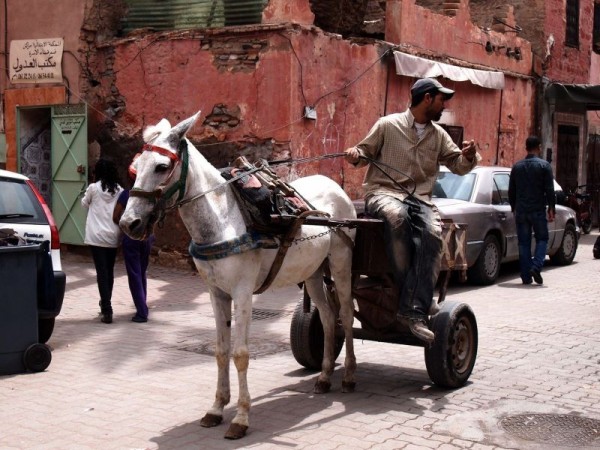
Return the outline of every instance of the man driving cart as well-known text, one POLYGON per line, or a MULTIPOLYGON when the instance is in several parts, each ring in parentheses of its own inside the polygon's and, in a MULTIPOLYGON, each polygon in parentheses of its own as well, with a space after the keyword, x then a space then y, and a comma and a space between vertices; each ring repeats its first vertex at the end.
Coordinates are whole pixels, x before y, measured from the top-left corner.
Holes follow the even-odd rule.
POLYGON ((439 274, 442 254, 442 222, 437 208, 430 200, 440 165, 444 165, 455 174, 464 175, 476 166, 481 157, 477 152, 474 141, 465 141, 461 151, 442 127, 433 122, 440 119, 446 102, 454 95, 454 91, 444 87, 436 79, 426 78, 416 81, 411 89, 411 107, 404 112, 391 114, 379 119, 359 144, 346 150, 346 160, 355 167, 369 166, 364 178, 365 196, 365 211, 371 216, 383 221, 386 251, 392 266, 394 278, 399 294, 398 320, 410 329, 413 335, 428 344, 434 342, 434 333, 427 327, 427 317, 438 312, 437 302, 433 301, 434 288, 439 274))

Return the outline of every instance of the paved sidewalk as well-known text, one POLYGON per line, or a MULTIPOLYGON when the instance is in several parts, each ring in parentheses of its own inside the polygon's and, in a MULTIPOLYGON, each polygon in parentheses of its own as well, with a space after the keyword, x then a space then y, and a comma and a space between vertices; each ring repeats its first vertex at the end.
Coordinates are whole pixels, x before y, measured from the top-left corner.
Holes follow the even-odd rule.
POLYGON ((54 360, 43 373, 0 376, 0 449, 281 449, 456 449, 534 449, 599 447, 600 424, 600 333, 599 278, 600 260, 593 260, 592 245, 598 232, 582 237, 575 263, 567 267, 546 266, 543 286, 522 286, 515 267, 506 269, 494 287, 451 286, 447 299, 470 303, 477 317, 479 329, 479 351, 475 369, 466 387, 452 391, 439 389, 429 381, 421 348, 357 340, 357 391, 352 394, 341 394, 341 365, 336 366, 331 394, 313 395, 312 388, 316 374, 298 366, 289 348, 290 319, 301 292, 294 287, 257 296, 254 307, 263 314, 252 326, 249 384, 253 400, 248 435, 240 441, 228 441, 222 438, 234 414, 237 397, 237 379, 232 365, 232 403, 226 408, 224 424, 212 429, 201 428, 198 422, 213 402, 217 367, 210 353, 214 340, 212 312, 205 286, 194 273, 154 266, 149 269, 150 321, 142 325, 129 321, 134 312, 123 265, 119 261, 114 292, 114 324, 100 323, 94 269, 89 259, 65 255, 64 267, 68 281, 64 307, 49 343, 54 360), (583 423, 582 430, 563 428, 566 441, 542 442, 548 432, 527 441, 503 429, 499 421, 522 413, 559 420, 573 417, 583 423))

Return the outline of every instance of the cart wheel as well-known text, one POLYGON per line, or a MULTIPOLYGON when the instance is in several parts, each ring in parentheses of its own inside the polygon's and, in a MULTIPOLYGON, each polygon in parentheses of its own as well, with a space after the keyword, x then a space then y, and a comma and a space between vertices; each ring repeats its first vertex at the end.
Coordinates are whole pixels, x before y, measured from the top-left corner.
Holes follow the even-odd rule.
POLYGON ((464 385, 472 372, 476 358, 478 342, 478 333, 476 320, 473 311, 467 304, 445 301, 442 305, 440 312, 432 317, 430 327, 435 334, 435 340, 430 348, 425 347, 425 360, 427 371, 431 379, 436 385, 446 388, 457 388, 464 385))
MULTIPOLYGON (((308 369, 315 370, 321 370, 324 351, 324 333, 318 310, 311 303, 310 312, 304 313, 303 302, 302 298, 298 303, 292 317, 290 335, 291 347, 293 355, 298 363, 308 369)), ((344 337, 335 337, 334 360, 338 357, 341 351, 344 341, 344 337)))
POLYGON ((24 352, 23 361, 26 369, 32 372, 40 372, 45 370, 50 364, 52 357, 50 349, 46 344, 36 343, 29 346, 24 352))

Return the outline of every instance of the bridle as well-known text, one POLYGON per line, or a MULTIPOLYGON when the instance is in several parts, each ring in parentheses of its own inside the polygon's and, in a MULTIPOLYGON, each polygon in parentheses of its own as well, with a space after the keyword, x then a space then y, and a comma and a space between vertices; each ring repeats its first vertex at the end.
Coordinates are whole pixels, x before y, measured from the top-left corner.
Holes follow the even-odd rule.
POLYGON ((180 207, 205 195, 243 178, 249 174, 259 171, 262 168, 258 166, 248 170, 240 170, 238 175, 208 190, 189 198, 184 198, 189 164, 189 157, 187 141, 183 138, 179 144, 177 154, 169 150, 162 147, 150 144, 145 144, 142 148, 142 152, 147 151, 158 153, 168 157, 171 161, 172 166, 171 171, 165 180, 154 191, 148 191, 135 187, 130 190, 130 197, 137 197, 146 199, 154 205, 153 209, 150 214, 151 222, 157 221, 161 227, 167 211, 176 208, 180 207), (172 179, 178 163, 181 163, 181 171, 179 179, 169 187, 167 187, 172 179), (176 201, 173 205, 167 206, 167 202, 176 194, 178 194, 176 201))
POLYGON ((155 206, 150 214, 152 222, 157 221, 162 224, 167 210, 176 206, 184 197, 189 164, 189 157, 186 140, 182 139, 179 144, 177 154, 162 147, 151 144, 145 144, 142 148, 142 152, 148 151, 158 153, 169 158, 171 162, 171 171, 165 180, 153 191, 148 191, 138 188, 133 187, 130 191, 130 197, 137 197, 146 199, 155 206), (169 187, 167 187, 173 178, 178 163, 181 163, 181 171, 179 179, 169 187), (166 206, 167 202, 176 194, 178 194, 175 205, 171 207, 166 206))
MULTIPOLYGON (((167 211, 180 207, 255 172, 263 170, 259 164, 248 170, 240 170, 237 175, 208 190, 189 198, 184 199, 189 165, 189 153, 186 139, 181 139, 176 153, 162 147, 147 143, 142 148, 142 152, 148 151, 158 153, 169 158, 172 165, 171 171, 165 180, 154 191, 147 191, 135 187, 130 190, 130 197, 137 197, 146 199, 154 205, 153 209, 150 214, 150 223, 158 222, 161 227, 167 211), (178 163, 181 163, 181 171, 179 179, 167 188, 168 184, 172 179, 178 163), (177 193, 178 195, 174 205, 166 206, 167 202, 177 193)), ((416 186, 416 182, 411 193, 399 184, 379 166, 381 165, 400 173, 404 173, 397 169, 368 157, 361 156, 379 169, 382 173, 393 181, 400 188, 407 193, 409 197, 413 197, 416 186)), ((343 157, 345 153, 338 153, 329 155, 324 155, 314 158, 307 158, 300 160, 273 161, 269 164, 287 164, 320 159, 343 157)), ((412 180, 410 176, 406 176, 412 180)))

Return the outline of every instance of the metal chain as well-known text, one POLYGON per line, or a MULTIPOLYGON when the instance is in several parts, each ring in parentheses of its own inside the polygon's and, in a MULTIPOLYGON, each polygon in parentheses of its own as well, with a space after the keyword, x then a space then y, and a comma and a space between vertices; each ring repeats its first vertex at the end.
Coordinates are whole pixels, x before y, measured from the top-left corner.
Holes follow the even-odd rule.
POLYGON ((336 224, 328 227, 328 230, 318 234, 304 237, 293 240, 292 243, 297 243, 305 241, 313 240, 331 233, 331 232, 335 231, 335 229, 348 227, 348 225, 344 224, 336 224))
POLYGON ((326 231, 315 235, 309 236, 304 237, 293 240, 292 243, 297 243, 305 241, 313 240, 331 233, 333 231, 331 228, 326 231))

